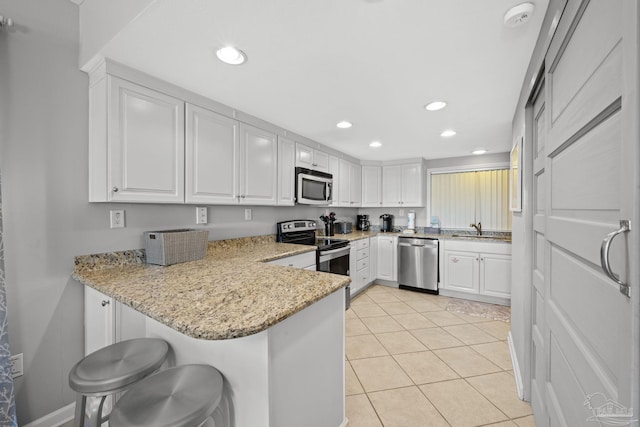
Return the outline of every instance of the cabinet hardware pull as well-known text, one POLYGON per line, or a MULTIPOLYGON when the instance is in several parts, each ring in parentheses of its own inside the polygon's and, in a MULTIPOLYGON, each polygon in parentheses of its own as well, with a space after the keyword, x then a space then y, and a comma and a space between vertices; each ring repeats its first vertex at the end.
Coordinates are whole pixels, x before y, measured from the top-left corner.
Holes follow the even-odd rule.
POLYGON ((112 188, 113 193, 114 192, 118 192, 119 190, 119 188, 115 186, 112 188))
POLYGON ((110 304, 110 301, 106 300, 104 300, 101 302, 101 306, 104 307, 105 307, 105 306, 110 304))
POLYGON ((620 220, 620 228, 616 231, 609 233, 602 241, 600 253, 602 268, 606 274, 608 276, 620 286, 619 291, 629 298, 630 296, 630 285, 624 283, 619 279, 619 275, 615 274, 611 269, 609 261, 609 254, 610 246, 613 240, 618 235, 630 231, 630 220, 620 220))

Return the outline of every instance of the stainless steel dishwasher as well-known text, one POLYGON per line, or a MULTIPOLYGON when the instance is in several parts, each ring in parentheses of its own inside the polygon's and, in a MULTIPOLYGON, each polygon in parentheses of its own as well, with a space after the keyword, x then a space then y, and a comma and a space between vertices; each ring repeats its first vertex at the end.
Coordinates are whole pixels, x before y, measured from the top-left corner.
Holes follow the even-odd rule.
POLYGON ((438 294, 439 267, 438 262, 439 243, 437 239, 409 237, 399 237, 398 242, 398 281, 400 288, 415 290, 431 293, 438 294))

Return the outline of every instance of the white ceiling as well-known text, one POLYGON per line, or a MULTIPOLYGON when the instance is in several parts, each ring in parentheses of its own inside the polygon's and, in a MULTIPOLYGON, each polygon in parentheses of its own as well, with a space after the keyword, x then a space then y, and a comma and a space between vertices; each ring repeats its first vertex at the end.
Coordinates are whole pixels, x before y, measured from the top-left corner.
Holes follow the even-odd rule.
POLYGON ((145 12, 116 36, 103 50, 105 56, 265 120, 361 159, 384 160, 414 157, 439 158, 469 155, 474 148, 483 147, 494 153, 509 151, 511 147, 511 123, 523 80, 549 0, 528 0, 537 5, 533 15, 524 26, 513 29, 503 27, 503 15, 519 0, 156 0, 145 12), (217 60, 214 52, 224 44, 233 44, 248 54, 248 62, 240 66, 225 65, 217 60), (442 99, 450 103, 446 109, 429 113, 423 107, 429 101, 442 99), (355 125, 346 131, 335 127, 339 120, 349 120, 355 125), (453 128, 458 134, 451 138, 441 138, 440 131, 453 128), (375 139, 383 142, 382 148, 372 149, 367 145, 375 139))

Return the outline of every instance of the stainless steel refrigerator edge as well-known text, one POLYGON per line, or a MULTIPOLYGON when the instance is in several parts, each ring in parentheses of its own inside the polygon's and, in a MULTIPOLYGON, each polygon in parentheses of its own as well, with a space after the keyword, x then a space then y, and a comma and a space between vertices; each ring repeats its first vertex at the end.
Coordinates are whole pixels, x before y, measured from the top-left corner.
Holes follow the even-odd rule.
POLYGON ((398 242, 398 282, 400 287, 424 291, 430 293, 438 294, 438 261, 439 243, 437 239, 420 238, 410 237, 399 237, 398 242))

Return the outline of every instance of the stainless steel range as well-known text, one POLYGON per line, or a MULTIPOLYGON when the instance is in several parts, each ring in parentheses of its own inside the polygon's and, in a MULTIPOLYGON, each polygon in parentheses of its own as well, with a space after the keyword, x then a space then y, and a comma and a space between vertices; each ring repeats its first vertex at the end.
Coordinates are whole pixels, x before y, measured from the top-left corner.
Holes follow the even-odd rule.
MULTIPOLYGON (((331 237, 316 237, 316 223, 312 220, 294 220, 277 223, 277 242, 317 246, 316 262, 318 271, 349 276, 349 255, 350 249, 348 240, 338 239, 331 237)), ((349 307, 350 286, 346 287, 346 306, 349 307)))

